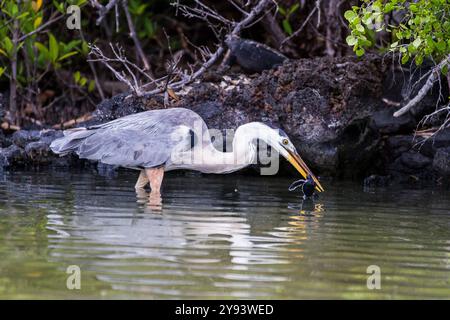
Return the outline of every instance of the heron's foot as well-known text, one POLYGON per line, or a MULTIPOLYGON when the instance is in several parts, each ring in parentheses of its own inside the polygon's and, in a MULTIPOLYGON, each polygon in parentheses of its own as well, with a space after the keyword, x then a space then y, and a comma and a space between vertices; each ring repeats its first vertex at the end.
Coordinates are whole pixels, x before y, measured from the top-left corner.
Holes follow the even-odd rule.
POLYGON ((162 209, 162 198, 160 193, 158 192, 153 192, 153 191, 149 194, 148 199, 148 208, 152 210, 152 212, 160 212, 162 209))
POLYGON ((160 194, 161 187, 164 175, 164 167, 160 167, 158 168, 147 168, 146 167, 145 172, 150 183, 151 190, 151 194, 156 194, 154 195, 160 194))

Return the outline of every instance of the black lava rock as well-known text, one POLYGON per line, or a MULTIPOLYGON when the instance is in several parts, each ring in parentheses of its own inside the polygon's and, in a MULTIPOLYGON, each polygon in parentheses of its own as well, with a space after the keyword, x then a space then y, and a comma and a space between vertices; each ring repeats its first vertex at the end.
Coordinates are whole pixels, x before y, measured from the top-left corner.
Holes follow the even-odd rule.
POLYGON ((436 134, 431 140, 434 148, 443 148, 450 147, 450 127, 446 127, 448 128, 443 129, 436 133, 436 134))
POLYGON ((391 180, 391 177, 389 176, 372 175, 366 178, 365 178, 363 183, 365 188, 366 187, 368 188, 375 187, 384 187, 388 186, 391 180))
POLYGON ((35 141, 37 142, 32 142, 28 144, 25 148, 25 152, 30 161, 34 163, 35 164, 46 164, 50 163, 55 156, 51 150, 50 151, 49 145, 48 143, 41 141, 35 141))
POLYGON ((414 118, 408 113, 398 117, 393 116, 394 109, 386 109, 374 113, 372 116, 373 123, 372 125, 382 134, 387 134, 410 133, 416 126, 416 122, 414 118))
POLYGON ((0 148, 4 148, 8 147, 12 144, 11 140, 4 135, 3 131, 0 130, 0 148))
POLYGON ((437 172, 447 176, 450 176, 450 147, 446 147, 448 148, 444 148, 438 149, 435 155, 433 162, 433 167, 437 172))
POLYGON ((264 70, 271 69, 278 65, 281 65, 288 58, 271 48, 261 43, 254 41, 237 37, 232 37, 226 40, 226 43, 230 50, 231 54, 230 58, 238 63, 243 69, 253 72, 261 72, 264 70))
POLYGON ((4 148, 0 149, 0 164, 3 168, 8 167, 13 165, 17 166, 20 165, 24 165, 26 162, 26 155, 25 151, 21 148, 15 145, 12 145, 7 148, 4 148))
POLYGON ((432 163, 432 159, 429 158, 415 151, 408 151, 410 152, 403 153, 400 158, 403 165, 411 169, 422 169, 426 167, 432 163))
POLYGON ((396 136, 392 136, 388 137, 386 144, 390 156, 394 159, 398 157, 403 153, 408 151, 412 148, 413 144, 413 139, 414 137, 410 135, 394 135, 396 136))
POLYGON ((39 140, 41 135, 39 130, 20 130, 15 132, 12 136, 12 142, 17 146, 22 147, 20 148, 25 148, 27 144, 31 142, 37 141, 39 140))

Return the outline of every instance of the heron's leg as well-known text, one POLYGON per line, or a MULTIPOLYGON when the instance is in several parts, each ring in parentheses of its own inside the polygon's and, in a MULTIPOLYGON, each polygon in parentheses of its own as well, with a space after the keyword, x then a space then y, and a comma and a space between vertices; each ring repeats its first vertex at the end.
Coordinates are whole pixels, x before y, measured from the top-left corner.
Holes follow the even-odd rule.
POLYGON ((138 190, 140 190, 144 188, 149 182, 149 180, 145 171, 146 170, 141 170, 139 177, 135 185, 135 189, 138 190))
POLYGON ((159 194, 164 175, 164 167, 160 167, 158 168, 146 168, 145 171, 147 175, 149 182, 150 180, 151 193, 155 194, 159 194))

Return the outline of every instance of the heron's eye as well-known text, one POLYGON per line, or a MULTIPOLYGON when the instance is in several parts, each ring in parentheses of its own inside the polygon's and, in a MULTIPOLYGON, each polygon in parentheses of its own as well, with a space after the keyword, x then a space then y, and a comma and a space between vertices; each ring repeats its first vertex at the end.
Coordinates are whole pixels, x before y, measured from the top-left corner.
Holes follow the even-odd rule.
POLYGON ((288 145, 289 143, 288 139, 283 139, 282 141, 283 145, 288 145))

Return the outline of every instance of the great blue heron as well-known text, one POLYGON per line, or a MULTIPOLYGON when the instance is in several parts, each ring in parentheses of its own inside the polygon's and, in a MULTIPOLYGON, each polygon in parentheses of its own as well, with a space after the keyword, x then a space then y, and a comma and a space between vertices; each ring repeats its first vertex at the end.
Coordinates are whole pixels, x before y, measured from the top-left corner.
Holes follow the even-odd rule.
POLYGON ((164 172, 177 169, 187 169, 199 171, 205 173, 227 173, 241 169, 255 162, 257 155, 256 141, 260 139, 264 141, 290 162, 305 179, 309 174, 315 180, 317 192, 323 191, 321 184, 298 154, 295 147, 284 132, 272 128, 260 122, 252 122, 240 126, 235 133, 232 152, 222 152, 216 149, 212 143, 211 136, 205 123, 199 115, 191 110, 183 108, 172 108, 168 109, 147 111, 127 116, 102 124, 84 128, 77 128, 64 131, 64 136, 52 142, 51 149, 56 153, 62 155, 74 152, 81 158, 96 160, 103 163, 141 170, 135 189, 143 189, 149 181, 152 193, 159 194, 164 172))

